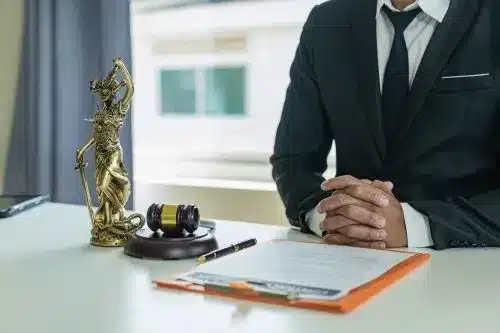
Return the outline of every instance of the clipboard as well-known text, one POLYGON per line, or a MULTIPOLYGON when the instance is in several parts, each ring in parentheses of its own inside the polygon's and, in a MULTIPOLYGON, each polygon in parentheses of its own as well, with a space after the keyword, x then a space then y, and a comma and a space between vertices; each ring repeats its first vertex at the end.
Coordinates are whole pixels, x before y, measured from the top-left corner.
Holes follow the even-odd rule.
POLYGON ((275 292, 263 292, 257 290, 245 281, 233 281, 228 285, 222 285, 215 283, 198 284, 187 281, 175 279, 158 279, 153 281, 157 287, 184 291, 221 297, 237 299, 255 302, 313 310, 334 313, 349 313, 365 303, 385 289, 397 282, 428 261, 431 255, 427 253, 420 253, 395 250, 373 250, 376 251, 392 251, 410 254, 408 258, 392 267, 384 273, 371 281, 351 290, 345 295, 333 300, 329 300, 301 298, 290 297, 289 293, 275 292))

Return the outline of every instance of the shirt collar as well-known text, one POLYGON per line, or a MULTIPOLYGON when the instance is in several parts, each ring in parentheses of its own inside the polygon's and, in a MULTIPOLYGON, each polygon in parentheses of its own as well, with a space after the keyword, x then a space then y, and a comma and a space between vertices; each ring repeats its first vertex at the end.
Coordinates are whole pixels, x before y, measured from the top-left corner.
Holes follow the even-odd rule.
MULTIPOLYGON (((448 10, 450 4, 450 0, 418 0, 413 3, 405 8, 405 11, 414 9, 420 7, 424 13, 431 17, 440 23, 442 22, 448 10)), ((391 0, 377 0, 376 12, 376 16, 380 15, 381 10, 384 5, 388 6, 391 10, 398 11, 392 4, 391 0)))

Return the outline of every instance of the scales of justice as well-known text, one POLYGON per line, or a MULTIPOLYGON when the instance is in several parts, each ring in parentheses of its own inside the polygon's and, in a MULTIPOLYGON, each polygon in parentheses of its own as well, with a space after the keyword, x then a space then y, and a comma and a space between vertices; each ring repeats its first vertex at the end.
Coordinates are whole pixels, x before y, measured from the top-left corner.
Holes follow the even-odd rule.
POLYGON ((125 206, 131 193, 131 184, 124 162, 124 152, 120 143, 120 131, 131 105, 134 89, 132 78, 122 58, 113 59, 112 69, 103 79, 90 81, 90 91, 99 98, 100 106, 89 121, 92 125, 92 134, 87 142, 76 150, 76 161, 75 170, 79 171, 91 223, 91 245, 105 247, 125 247, 126 254, 137 257, 161 259, 179 259, 198 256, 216 249, 217 243, 213 234, 215 227, 210 222, 200 223, 200 214, 195 205, 153 204, 148 208, 147 217, 137 212, 126 215, 125 206), (86 179, 84 155, 92 146, 94 150, 96 193, 98 201, 97 209, 93 208, 89 187, 86 179), (116 78, 121 75, 121 82, 116 78), (148 228, 143 228, 147 222, 148 228))

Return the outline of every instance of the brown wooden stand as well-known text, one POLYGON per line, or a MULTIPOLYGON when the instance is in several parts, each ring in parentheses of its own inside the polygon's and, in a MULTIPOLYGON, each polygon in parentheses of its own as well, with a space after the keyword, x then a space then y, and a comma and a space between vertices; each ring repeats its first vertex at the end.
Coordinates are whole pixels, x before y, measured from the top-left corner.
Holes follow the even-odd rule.
POLYGON ((184 233, 175 237, 166 237, 161 231, 155 232, 148 229, 139 230, 135 235, 129 239, 124 248, 125 254, 134 257, 148 259, 156 259, 171 260, 192 258, 197 257, 217 249, 218 245, 212 229, 200 225, 196 231, 192 234, 184 233))

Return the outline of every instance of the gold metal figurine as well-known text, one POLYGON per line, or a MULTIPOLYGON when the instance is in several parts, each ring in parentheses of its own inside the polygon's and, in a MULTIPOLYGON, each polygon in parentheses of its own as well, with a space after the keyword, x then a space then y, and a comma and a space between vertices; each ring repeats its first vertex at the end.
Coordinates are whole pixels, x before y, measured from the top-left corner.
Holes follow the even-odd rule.
POLYGON ((113 60, 113 67, 109 74, 104 79, 91 81, 91 92, 98 95, 101 105, 89 121, 93 123, 93 132, 90 140, 76 151, 76 168, 80 173, 86 204, 88 208, 92 225, 91 230, 91 244, 98 246, 113 247, 124 246, 129 238, 145 225, 145 217, 137 212, 125 217, 125 205, 130 195, 131 187, 127 171, 123 163, 123 152, 119 137, 119 133, 130 106, 134 90, 132 79, 121 57, 113 60), (93 209, 89 190, 84 171, 86 164, 84 160, 84 155, 91 146, 95 146, 95 164, 96 192, 99 203, 97 210, 93 209), (116 78, 119 71, 123 80, 119 83, 116 78), (125 90, 122 98, 117 95, 123 87, 125 90))

